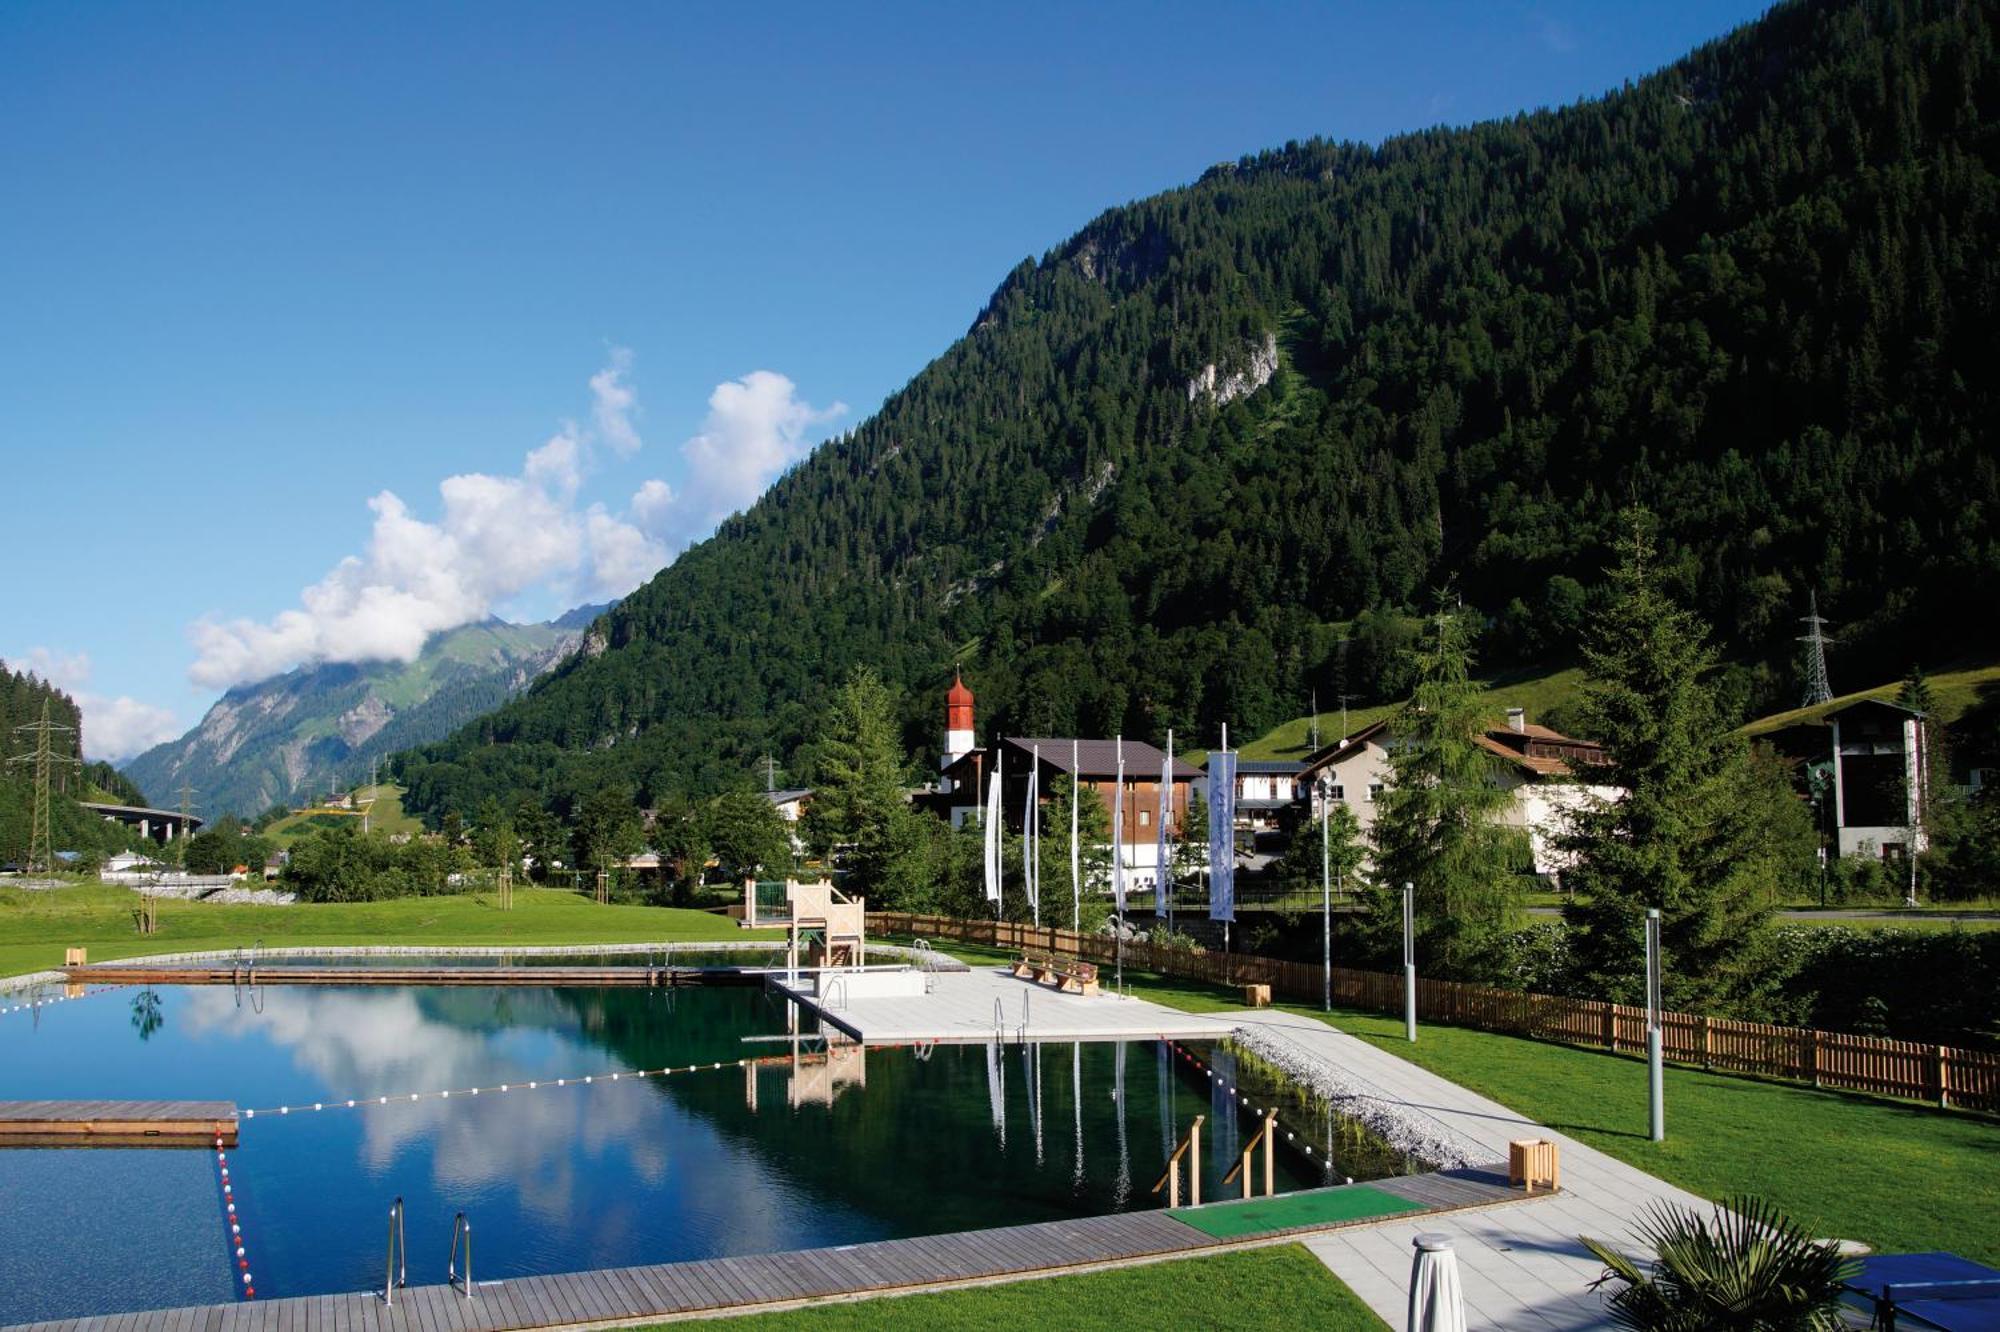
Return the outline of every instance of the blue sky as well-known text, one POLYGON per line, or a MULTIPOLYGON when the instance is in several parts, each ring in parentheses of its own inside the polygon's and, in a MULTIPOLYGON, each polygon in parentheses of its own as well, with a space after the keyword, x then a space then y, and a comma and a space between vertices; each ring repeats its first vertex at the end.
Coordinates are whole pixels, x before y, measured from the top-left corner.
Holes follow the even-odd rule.
POLYGON ((0 10, 0 437, 15 576, 5 584, 0 657, 56 676, 85 702, 87 747, 112 758, 191 726, 223 687, 306 660, 404 653, 430 629, 488 611, 529 619, 628 588, 822 437, 857 422, 960 334, 1010 266, 1055 245, 1102 209, 1191 180, 1211 163, 1313 134, 1361 139, 1568 102, 1639 76, 1759 13, 1760 5, 1700 1, 1671 4, 1184 5, 691 7, 659 4, 18 4, 0 10))

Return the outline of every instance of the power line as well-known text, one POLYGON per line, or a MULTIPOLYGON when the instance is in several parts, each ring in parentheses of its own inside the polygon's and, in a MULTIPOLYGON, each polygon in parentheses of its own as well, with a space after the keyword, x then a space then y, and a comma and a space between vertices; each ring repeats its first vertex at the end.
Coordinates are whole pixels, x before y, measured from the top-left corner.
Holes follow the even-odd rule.
POLYGON ((50 872, 55 867, 50 802, 51 775, 56 764, 61 763, 67 768, 80 767, 80 758, 66 754, 59 757, 53 752, 53 737, 58 734, 76 734, 76 728, 53 722, 50 717, 50 699, 44 698, 39 721, 17 725, 13 730, 18 734, 33 734, 35 738, 32 752, 11 757, 11 763, 33 764, 33 804, 30 841, 26 862, 28 871, 50 872))

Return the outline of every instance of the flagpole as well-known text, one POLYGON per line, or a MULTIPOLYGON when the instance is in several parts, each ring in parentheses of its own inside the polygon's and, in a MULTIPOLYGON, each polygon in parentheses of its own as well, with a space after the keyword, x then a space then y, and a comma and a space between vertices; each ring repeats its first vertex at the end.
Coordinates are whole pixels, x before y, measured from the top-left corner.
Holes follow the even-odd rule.
POLYGON ((1039 928, 1039 827, 1038 812, 1039 748, 1038 744, 1033 747, 1033 755, 1024 820, 1024 877, 1027 881, 1034 927, 1039 928))
POLYGON ((1157 877, 1158 896, 1164 898, 1164 912, 1168 932, 1173 930, 1173 890, 1170 876, 1168 826, 1172 802, 1173 732, 1170 727, 1167 733, 1167 747, 1163 763, 1158 815, 1157 877))
POLYGON ((1116 753, 1114 820, 1112 847, 1114 856, 1113 879, 1117 923, 1116 936, 1116 991, 1123 995, 1122 969, 1125 923, 1125 898, 1123 836, 1124 768, 1122 754, 1122 736, 1115 737, 1116 753))

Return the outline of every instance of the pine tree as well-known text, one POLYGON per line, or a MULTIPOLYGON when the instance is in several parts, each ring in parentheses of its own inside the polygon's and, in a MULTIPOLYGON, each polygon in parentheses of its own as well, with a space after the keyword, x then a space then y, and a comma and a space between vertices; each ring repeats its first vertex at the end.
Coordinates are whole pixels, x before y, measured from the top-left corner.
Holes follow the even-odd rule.
POLYGON ((1587 681, 1577 708, 1581 730, 1604 745, 1610 765, 1590 775, 1592 783, 1622 788, 1619 798, 1584 803, 1560 840, 1574 861, 1564 881, 1576 891, 1565 915, 1576 929, 1579 970, 1594 996, 1636 1002, 1643 984, 1645 910, 1661 909, 1666 985, 1672 1004, 1694 1006, 1732 991, 1774 896, 1778 867, 1754 812, 1764 803, 1752 798, 1758 775, 1749 763, 1746 745, 1722 719, 1710 678, 1717 663, 1700 620, 1673 600, 1664 585, 1648 512, 1630 509, 1618 565, 1610 571, 1611 601, 1598 616, 1583 647, 1587 681))
MULTIPOLYGON (((813 798, 805 813, 806 839, 823 853, 835 856, 849 873, 849 889, 868 894, 904 872, 906 862, 918 852, 922 830, 914 827, 904 791, 905 759, 895 723, 895 697, 872 670, 858 667, 837 691, 822 730, 813 798)), ((888 898, 907 899, 908 893, 892 892, 880 904, 894 905, 888 898)))
POLYGON ((1400 929, 1401 884, 1414 884, 1418 963, 1430 974, 1462 979, 1487 979, 1495 972, 1501 942, 1516 923, 1517 892, 1511 867, 1510 844, 1497 819, 1511 798, 1498 782, 1497 758, 1479 742, 1491 722, 1471 673, 1470 623, 1462 612, 1441 610, 1427 621, 1425 635, 1414 655, 1416 687, 1394 723, 1390 758, 1391 774, 1374 827, 1378 889, 1371 897, 1378 933, 1386 932, 1391 915, 1400 929))

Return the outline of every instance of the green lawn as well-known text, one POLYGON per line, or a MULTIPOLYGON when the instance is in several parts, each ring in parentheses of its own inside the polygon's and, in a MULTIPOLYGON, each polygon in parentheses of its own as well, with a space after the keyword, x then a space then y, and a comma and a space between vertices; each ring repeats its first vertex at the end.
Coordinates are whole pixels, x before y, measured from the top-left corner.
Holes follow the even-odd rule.
POLYGON ((1331 1332, 1372 1332, 1387 1326, 1301 1245, 1290 1244, 1212 1256, 936 1293, 823 1305, 813 1308, 727 1320, 744 1329, 800 1329, 804 1332, 840 1332, 844 1329, 926 1332, 957 1328, 1002 1329, 1134 1328, 1149 1327, 1259 1329, 1283 1332, 1306 1327, 1331 1332))
POLYGON ((775 934, 747 935, 724 916, 699 911, 631 905, 600 905, 566 890, 519 888, 512 911, 497 910, 487 894, 408 898, 371 903, 282 906, 234 906, 168 901, 160 907, 158 932, 150 937, 137 935, 131 915, 138 896, 126 888, 90 885, 46 891, 0 888, 0 977, 60 965, 66 946, 87 946, 92 961, 163 952, 231 948, 260 943, 268 947, 354 944, 537 945, 779 937, 775 934))

